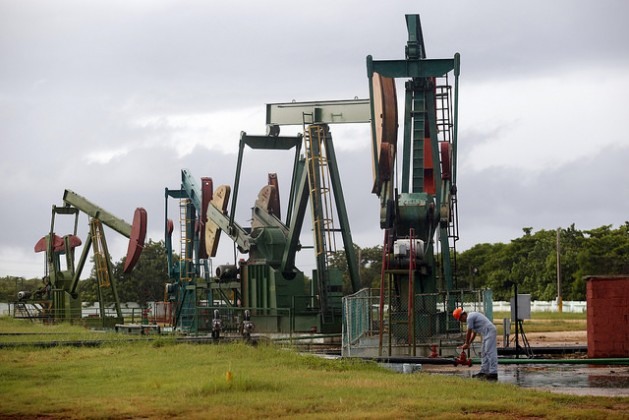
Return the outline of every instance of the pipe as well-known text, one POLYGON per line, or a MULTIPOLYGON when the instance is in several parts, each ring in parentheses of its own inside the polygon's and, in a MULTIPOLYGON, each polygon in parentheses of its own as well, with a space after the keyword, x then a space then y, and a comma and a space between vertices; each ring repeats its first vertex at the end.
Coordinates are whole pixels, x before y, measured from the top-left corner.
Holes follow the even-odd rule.
POLYGON ((273 342, 294 341, 314 339, 325 338, 340 338, 342 334, 332 333, 330 334, 319 334, 301 335, 290 337, 284 337, 276 338, 272 339, 273 342))
POLYGON ((380 363, 413 363, 424 364, 445 365, 449 365, 456 366, 455 362, 455 358, 447 358, 439 357, 435 358, 427 357, 403 356, 396 356, 392 357, 356 357, 365 360, 369 360, 374 361, 380 363))
MULTIPOLYGON (((134 338, 115 340, 65 340, 43 341, 31 342, 27 341, 21 342, 0 342, 0 349, 21 348, 49 348, 66 346, 69 347, 98 347, 102 345, 121 343, 148 342, 153 341, 154 338, 143 336, 140 338, 134 338)), ((218 341, 209 335, 204 337, 178 337, 174 338, 174 342, 178 344, 182 343, 203 344, 216 344, 218 341)), ((241 341, 243 340, 229 337, 221 337, 220 342, 232 342, 241 341)), ((255 343, 258 339, 250 341, 255 343)))
MULTIPOLYGON (((629 358, 604 358, 594 359, 590 358, 586 359, 534 359, 536 358, 528 359, 510 359, 498 358, 498 364, 576 364, 580 365, 584 364, 589 365, 629 365, 629 358)), ((479 358, 472 359, 474 364, 481 364, 481 359, 479 358)))
POLYGON ((498 355, 503 356, 510 356, 515 355, 518 353, 523 355, 528 351, 534 355, 542 355, 580 353, 587 353, 587 346, 550 346, 548 347, 530 347, 527 349, 520 348, 519 350, 514 347, 503 347, 497 349, 498 355))

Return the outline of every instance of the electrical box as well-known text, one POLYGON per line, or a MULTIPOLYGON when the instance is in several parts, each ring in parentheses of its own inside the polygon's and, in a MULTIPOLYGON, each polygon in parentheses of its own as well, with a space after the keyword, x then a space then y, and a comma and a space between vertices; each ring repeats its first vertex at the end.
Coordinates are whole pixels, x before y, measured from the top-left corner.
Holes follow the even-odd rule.
MULTIPOLYGON (((517 306, 518 312, 518 320, 526 320, 531 319, 531 294, 517 294, 518 302, 517 306)), ((511 307, 511 320, 516 322, 515 309, 515 299, 512 297, 510 301, 511 307)))

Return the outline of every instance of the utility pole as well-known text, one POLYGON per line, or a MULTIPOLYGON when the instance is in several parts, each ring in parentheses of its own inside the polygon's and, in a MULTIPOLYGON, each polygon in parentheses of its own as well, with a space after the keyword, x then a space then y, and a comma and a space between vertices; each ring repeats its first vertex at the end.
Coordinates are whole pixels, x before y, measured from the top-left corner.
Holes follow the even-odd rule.
POLYGON ((562 300, 561 277, 560 251, 561 248, 560 243, 560 236, 561 228, 557 228, 556 243, 556 251, 557 263, 556 267, 557 275, 557 298, 558 312, 562 314, 562 308, 563 304, 562 300))

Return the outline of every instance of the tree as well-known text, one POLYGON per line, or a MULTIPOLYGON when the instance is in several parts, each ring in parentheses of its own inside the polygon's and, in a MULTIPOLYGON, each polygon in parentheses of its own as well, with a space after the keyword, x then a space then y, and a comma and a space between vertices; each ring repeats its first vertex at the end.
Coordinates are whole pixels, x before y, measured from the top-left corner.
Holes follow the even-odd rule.
MULTIPOLYGON (((536 231, 531 227, 524 227, 522 236, 514 239, 509 243, 478 244, 463 252, 457 253, 456 288, 467 289, 489 288, 493 290, 494 298, 498 300, 509 300, 513 295, 512 284, 517 283, 519 287, 519 293, 529 293, 534 300, 551 300, 557 298, 557 230, 543 230, 536 231)), ((585 285, 584 276, 599 274, 611 275, 616 274, 629 274, 629 221, 617 229, 605 226, 583 232, 576 229, 574 224, 564 229, 560 229, 560 254, 562 295, 565 300, 585 300, 585 285)), ((360 261, 361 287, 379 287, 381 272, 382 247, 364 248, 354 246, 360 261)), ((345 253, 340 250, 331 259, 331 265, 345 272, 345 294, 350 292, 349 276, 346 271, 345 253)))
MULTIPOLYGON (((167 265, 165 245, 163 241, 155 242, 151 240, 145 245, 137 264, 131 273, 122 273, 126 256, 113 265, 113 275, 120 302, 136 302, 144 306, 147 302, 163 300, 165 284, 169 281, 167 270, 167 265)), ((79 282, 79 292, 84 302, 93 302, 98 301, 96 273, 92 269, 91 278, 79 282)), ((104 289, 108 301, 112 299, 110 289, 104 289)))
MULTIPOLYGON (((457 253, 457 288, 492 288, 496 300, 507 300, 514 294, 510 284, 517 281, 520 293, 530 293, 533 299, 550 300, 557 296, 556 268, 557 264, 557 230, 542 230, 535 232, 532 227, 524 227, 522 236, 508 243, 478 244, 463 252, 457 253)), ((565 300, 585 300, 585 275, 602 275, 629 274, 629 222, 625 222, 617 230, 608 225, 580 232, 573 224, 560 231, 560 262, 562 270, 562 295, 565 300)), ((114 265, 114 276, 121 301, 133 301, 143 304, 163 298, 165 284, 169 281, 164 241, 154 242, 149 240, 133 273, 123 274, 124 258, 114 265)), ((379 288, 382 265, 382 246, 362 248, 354 245, 359 267, 362 288, 379 288)), ((0 300, 15 301, 18 289, 33 291, 42 285, 41 279, 26 280, 20 277, 7 276, 0 279, 0 300)), ((344 251, 337 251, 330 259, 330 265, 339 269, 344 274, 344 294, 350 294, 351 286, 344 251)), ((90 279, 79 282, 79 291, 84 302, 97 301, 96 275, 93 271, 90 279)))
MULTIPOLYGON (((354 251, 357 257, 361 282, 361 288, 378 288, 380 284, 381 271, 382 267, 382 246, 378 246, 367 248, 361 248, 354 244, 354 251)), ((337 268, 343 273, 343 281, 344 285, 343 290, 344 294, 350 294, 351 290, 351 284, 344 250, 340 250, 335 252, 330 259, 330 266, 337 268)))
MULTIPOLYGON (((519 285, 519 293, 530 293, 533 299, 552 300, 557 296, 557 232, 553 230, 541 230, 536 232, 530 227, 524 227, 522 237, 514 239, 508 244, 483 244, 477 245, 457 255, 459 287, 487 287, 493 290, 495 299, 506 300, 512 296, 512 290, 508 284, 515 282, 519 285)), ((562 276, 562 295, 565 300, 585 300, 585 285, 584 276, 598 274, 610 275, 619 274, 629 274, 629 221, 615 230, 609 225, 583 232, 576 230, 574 223, 565 229, 560 229, 560 260, 562 276)))
POLYGON ((166 251, 164 241, 154 242, 151 240, 145 245, 139 260, 135 267, 131 273, 124 274, 123 269, 126 257, 124 258, 114 266, 114 277, 117 282, 117 288, 120 300, 123 302, 137 302, 144 306, 147 302, 163 300, 165 284, 169 281, 167 265, 166 251))
POLYGON ((629 274, 629 222, 625 222, 625 224, 614 230, 608 225, 585 231, 585 239, 576 256, 578 269, 575 274, 575 284, 570 292, 574 295, 577 294, 584 297, 585 291, 585 284, 584 277, 590 275, 606 275, 629 274), (574 290, 576 285, 577 290, 574 290))
POLYGON ((495 263, 499 261, 491 257, 499 253, 504 244, 496 244, 482 243, 474 246, 468 250, 457 254, 457 283, 454 287, 464 289, 466 288, 471 289, 476 288, 481 285, 487 285, 489 274, 500 268, 495 263))
MULTIPOLYGON (((574 223, 567 228, 560 230, 560 261, 562 277, 561 281, 562 285, 562 297, 566 300, 585 300, 585 284, 581 285, 578 276, 578 267, 577 256, 580 250, 584 245, 585 238, 583 232, 576 229, 574 223)), ((547 259, 548 270, 554 270, 556 273, 557 265, 556 252, 547 259)))
POLYGON ((13 302, 17 300, 17 295, 19 291, 28 291, 33 292, 44 285, 41 278, 25 279, 24 277, 6 276, 4 277, 0 277, 0 302, 13 302))
POLYGON ((90 278, 79 281, 77 288, 80 298, 82 302, 87 302, 92 303, 98 301, 97 287, 95 275, 93 271, 90 278))

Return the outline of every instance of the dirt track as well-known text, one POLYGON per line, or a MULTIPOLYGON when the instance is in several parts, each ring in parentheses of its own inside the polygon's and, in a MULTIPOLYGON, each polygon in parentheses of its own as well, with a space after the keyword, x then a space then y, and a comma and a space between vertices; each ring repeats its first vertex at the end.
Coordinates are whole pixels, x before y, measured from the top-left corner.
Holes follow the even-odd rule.
MULTIPOLYGON (((530 333, 526 333, 526 336, 531 346, 587 346, 587 331, 571 331, 569 332, 550 332, 530 333)), ((499 347, 503 346, 503 339, 501 335, 497 339, 499 347)), ((513 336, 511 336, 511 341, 513 342, 513 336)))

